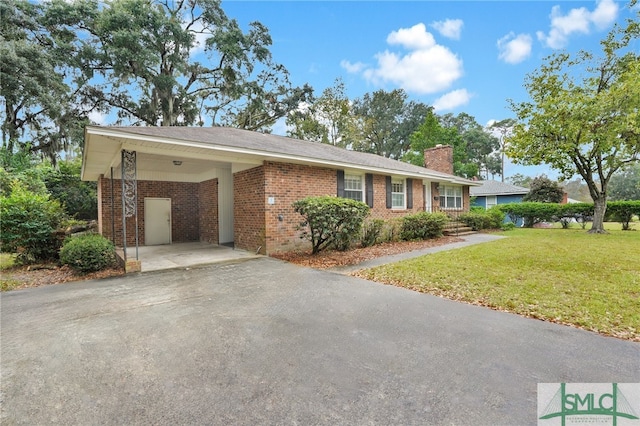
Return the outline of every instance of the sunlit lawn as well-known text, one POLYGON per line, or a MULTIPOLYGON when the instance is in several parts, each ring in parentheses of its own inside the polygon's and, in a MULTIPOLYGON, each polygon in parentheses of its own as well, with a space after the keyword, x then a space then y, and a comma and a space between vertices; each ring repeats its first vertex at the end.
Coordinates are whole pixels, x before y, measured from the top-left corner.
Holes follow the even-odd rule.
POLYGON ((504 233, 507 238, 492 242, 426 256, 359 272, 361 277, 424 292, 555 322, 574 325, 585 329, 619 337, 640 341, 640 231, 612 231, 605 235, 593 235, 577 229, 518 229, 504 233))

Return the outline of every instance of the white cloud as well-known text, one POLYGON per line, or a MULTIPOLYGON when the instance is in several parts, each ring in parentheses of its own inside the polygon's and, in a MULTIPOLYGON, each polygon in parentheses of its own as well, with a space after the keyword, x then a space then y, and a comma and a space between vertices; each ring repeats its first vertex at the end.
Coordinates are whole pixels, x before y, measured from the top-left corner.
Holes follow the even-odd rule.
POLYGON ((599 31, 605 29, 615 21, 617 17, 618 11, 618 5, 612 0, 604 0, 599 2, 596 8, 591 15, 591 20, 599 31))
POLYGON ((425 25, 421 23, 409 28, 404 28, 389 34, 386 41, 391 45, 401 45, 410 51, 405 53, 399 53, 386 50, 375 55, 377 62, 376 66, 365 66, 361 63, 352 64, 347 61, 342 61, 342 66, 350 72, 361 72, 365 79, 377 85, 392 83, 410 92, 421 94, 427 94, 434 93, 448 89, 452 83, 461 77, 463 73, 462 61, 458 56, 442 45, 438 45, 432 35, 426 31, 425 25))
POLYGON ((435 40, 432 35, 426 31, 426 27, 423 23, 419 23, 410 28, 402 28, 397 31, 394 31, 389 34, 387 38, 387 43, 391 45, 399 44, 408 49, 428 49, 436 44, 435 40))
POLYGON ((472 96, 466 89, 459 89, 450 92, 446 94, 435 100, 433 107, 435 111, 451 110, 460 106, 467 105, 472 96))
POLYGON ((571 9, 566 15, 563 15, 559 6, 553 6, 550 17, 551 19, 551 28, 547 34, 541 31, 537 31, 537 38, 547 46, 556 49, 562 48, 567 45, 569 37, 574 34, 590 34, 592 23, 597 29, 601 30, 606 28, 615 21, 619 9, 617 4, 612 0, 599 0, 593 13, 583 7, 575 9, 571 9))
POLYGON ((347 72, 352 73, 358 73, 363 70, 366 66, 366 65, 360 62, 352 63, 350 61, 346 60, 342 60, 340 63, 341 67, 345 69, 347 72))
POLYGON ((430 24, 430 26, 437 30, 442 36, 459 41, 463 25, 463 21, 459 19, 447 19, 444 21, 437 21, 430 24))
POLYGON ((516 36, 513 32, 511 32, 497 41, 499 53, 498 57, 507 63, 512 64, 516 64, 522 62, 530 56, 532 48, 532 37, 527 34, 520 34, 516 36))

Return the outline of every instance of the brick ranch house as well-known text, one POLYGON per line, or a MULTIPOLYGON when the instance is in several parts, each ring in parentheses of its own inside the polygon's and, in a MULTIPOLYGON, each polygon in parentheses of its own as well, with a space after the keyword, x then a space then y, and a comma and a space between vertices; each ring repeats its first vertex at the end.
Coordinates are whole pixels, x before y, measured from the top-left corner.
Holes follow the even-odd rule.
POLYGON ((292 209, 292 202, 308 196, 335 195, 361 200, 371 206, 371 218, 390 219, 421 211, 467 211, 469 207, 469 187, 475 183, 452 174, 452 151, 450 146, 439 146, 425 152, 425 168, 370 154, 352 151, 328 145, 279 136, 223 127, 112 127, 88 126, 85 130, 85 139, 81 179, 98 182, 98 214, 99 232, 122 247, 125 233, 127 246, 140 245, 151 245, 198 241, 220 244, 233 244, 236 248, 268 254, 289 250, 301 244, 297 227, 302 217, 292 209), (127 188, 134 181, 137 195, 133 196, 127 188), (123 182, 123 161, 126 176, 123 182))

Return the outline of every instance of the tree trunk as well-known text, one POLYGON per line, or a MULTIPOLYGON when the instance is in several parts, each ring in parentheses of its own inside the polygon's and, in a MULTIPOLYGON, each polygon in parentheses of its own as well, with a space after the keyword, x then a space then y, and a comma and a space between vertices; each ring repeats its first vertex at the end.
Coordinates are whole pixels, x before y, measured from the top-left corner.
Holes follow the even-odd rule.
POLYGON ((607 205, 606 204, 606 196, 602 195, 597 198, 594 198, 594 216, 591 229, 587 233, 608 233, 605 231, 603 223, 607 205))

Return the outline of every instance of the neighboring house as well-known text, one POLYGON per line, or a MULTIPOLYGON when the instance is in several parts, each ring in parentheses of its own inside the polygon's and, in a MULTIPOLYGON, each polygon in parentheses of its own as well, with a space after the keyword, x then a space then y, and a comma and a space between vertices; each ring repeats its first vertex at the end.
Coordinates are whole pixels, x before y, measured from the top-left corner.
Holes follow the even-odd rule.
POLYGON ((469 211, 469 187, 478 183, 452 175, 452 147, 439 146, 425 152, 429 169, 370 154, 356 152, 323 144, 225 127, 109 127, 89 126, 85 129, 82 180, 98 181, 98 206, 99 232, 121 246, 166 244, 174 242, 203 241, 215 244, 232 244, 237 248, 268 254, 292 249, 301 244, 299 225, 302 217, 293 210, 292 203, 307 196, 335 195, 363 201, 371 207, 371 217, 389 219, 420 211, 469 211))
MULTIPOLYGON (((486 180, 484 181, 478 181, 479 186, 471 187, 470 194, 473 200, 472 206, 479 206, 488 209, 497 205, 516 202, 521 202, 523 197, 529 192, 529 189, 508 184, 493 180, 486 180)), ((521 226, 522 218, 515 225, 521 226)), ((510 221, 507 217, 504 221, 510 221)))

